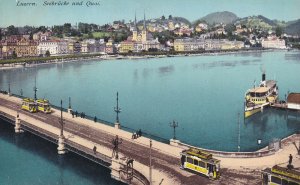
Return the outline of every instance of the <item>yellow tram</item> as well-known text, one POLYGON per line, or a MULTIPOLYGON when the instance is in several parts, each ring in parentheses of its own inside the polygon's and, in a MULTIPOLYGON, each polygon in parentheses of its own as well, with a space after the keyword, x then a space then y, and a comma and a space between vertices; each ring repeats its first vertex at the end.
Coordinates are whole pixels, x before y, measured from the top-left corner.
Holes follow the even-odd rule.
POLYGON ((36 104, 34 100, 30 98, 24 98, 22 101, 21 109, 28 111, 34 113, 32 112, 37 112, 37 108, 36 104))
POLYGON ((266 169, 262 171, 262 184, 265 185, 300 185, 300 171, 292 170, 290 170, 286 168, 275 165, 270 169, 271 168, 266 168, 266 169))
POLYGON ((48 100, 44 99, 38 99, 37 101, 36 99, 37 108, 38 106, 38 111, 40 111, 46 113, 51 113, 51 108, 48 100))
POLYGON ((220 176, 220 160, 218 160, 212 157, 212 154, 193 148, 191 148, 187 150, 183 150, 180 154, 181 154, 181 164, 183 169, 187 169, 204 175, 210 178, 214 179, 218 179, 220 176))

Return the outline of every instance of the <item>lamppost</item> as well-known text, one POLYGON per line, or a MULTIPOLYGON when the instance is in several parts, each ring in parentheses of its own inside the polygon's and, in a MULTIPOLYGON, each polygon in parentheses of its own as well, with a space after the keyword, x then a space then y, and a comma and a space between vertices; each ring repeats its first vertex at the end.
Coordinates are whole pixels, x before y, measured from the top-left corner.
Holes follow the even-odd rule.
POLYGON ((61 112, 61 116, 59 121, 61 128, 60 132, 60 136, 63 137, 63 132, 64 126, 63 128, 64 125, 62 111, 63 113, 62 108, 62 99, 61 101, 61 107, 60 108, 61 112))
POLYGON ((238 152, 240 152, 240 113, 238 113, 238 152))
POLYGON ((116 112, 116 119, 115 128, 119 128, 118 129, 120 128, 119 117, 119 113, 121 112, 121 108, 119 107, 118 98, 118 91, 117 93, 117 105, 118 106, 114 107, 114 111, 116 112))
POLYGON ((34 100, 37 100, 37 90, 38 90, 36 86, 36 77, 35 79, 35 85, 33 89, 34 91, 34 100))
POLYGON ((72 113, 71 102, 71 97, 69 97, 69 100, 68 113, 72 114, 70 113, 72 113))
POLYGON ((60 134, 58 140, 58 154, 65 154, 66 152, 64 138, 65 140, 63 133, 64 125, 62 111, 62 99, 61 102, 61 116, 59 120, 60 126, 61 127, 60 130, 60 134))
POLYGON ((176 123, 174 119, 173 122, 170 123, 170 127, 173 127, 173 140, 176 140, 176 135, 175 130, 177 126, 178 128, 178 123, 177 121, 176 123))
POLYGON ((150 150, 149 165, 149 177, 150 185, 152 185, 152 141, 150 138, 150 150))
POLYGON ((8 84, 8 95, 10 96, 11 95, 10 82, 8 84))

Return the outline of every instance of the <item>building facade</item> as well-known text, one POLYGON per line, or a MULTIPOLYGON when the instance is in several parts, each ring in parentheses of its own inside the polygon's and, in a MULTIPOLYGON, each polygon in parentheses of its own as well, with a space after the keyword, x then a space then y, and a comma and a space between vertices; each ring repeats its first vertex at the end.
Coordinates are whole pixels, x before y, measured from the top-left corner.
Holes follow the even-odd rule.
POLYGON ((48 41, 43 41, 39 42, 39 44, 37 48, 38 54, 39 55, 45 55, 47 51, 49 51, 51 55, 55 55, 66 54, 68 53, 68 43, 66 41, 56 40, 50 40, 48 41))
POLYGON ((240 41, 230 41, 226 39, 221 40, 217 39, 213 39, 195 38, 185 38, 183 39, 175 39, 174 42, 174 50, 177 51, 190 51, 209 50, 217 50, 236 49, 240 49, 244 47, 244 43, 240 41))
POLYGON ((15 54, 18 57, 24 57, 37 56, 37 42, 28 39, 23 37, 19 38, 21 39, 16 39, 6 40, 6 41, 2 43, 2 53, 3 57, 11 57, 15 54))
POLYGON ((262 43, 262 47, 267 48, 271 48, 284 49, 286 48, 286 44, 284 39, 280 39, 275 37, 270 37, 266 39, 263 39, 261 43, 262 43))

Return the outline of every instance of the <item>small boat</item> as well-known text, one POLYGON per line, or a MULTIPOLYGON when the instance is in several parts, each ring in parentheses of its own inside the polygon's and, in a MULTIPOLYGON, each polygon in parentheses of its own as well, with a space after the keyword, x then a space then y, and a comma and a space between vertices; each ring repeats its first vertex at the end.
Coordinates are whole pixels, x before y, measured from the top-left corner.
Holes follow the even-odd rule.
POLYGON ((254 86, 251 90, 250 88, 246 93, 245 98, 245 106, 244 117, 246 118, 256 113, 263 111, 264 107, 268 106, 271 104, 275 103, 278 98, 278 88, 275 80, 266 80, 266 76, 264 72, 262 75, 262 80, 259 86, 257 87, 254 86))

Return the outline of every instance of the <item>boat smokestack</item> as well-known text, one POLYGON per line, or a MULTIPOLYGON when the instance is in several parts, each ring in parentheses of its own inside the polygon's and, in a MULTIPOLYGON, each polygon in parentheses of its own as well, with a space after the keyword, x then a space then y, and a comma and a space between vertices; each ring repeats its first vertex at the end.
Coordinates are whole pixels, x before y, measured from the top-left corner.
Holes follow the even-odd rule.
POLYGON ((265 81, 266 79, 266 74, 264 72, 262 75, 262 81, 265 81))

